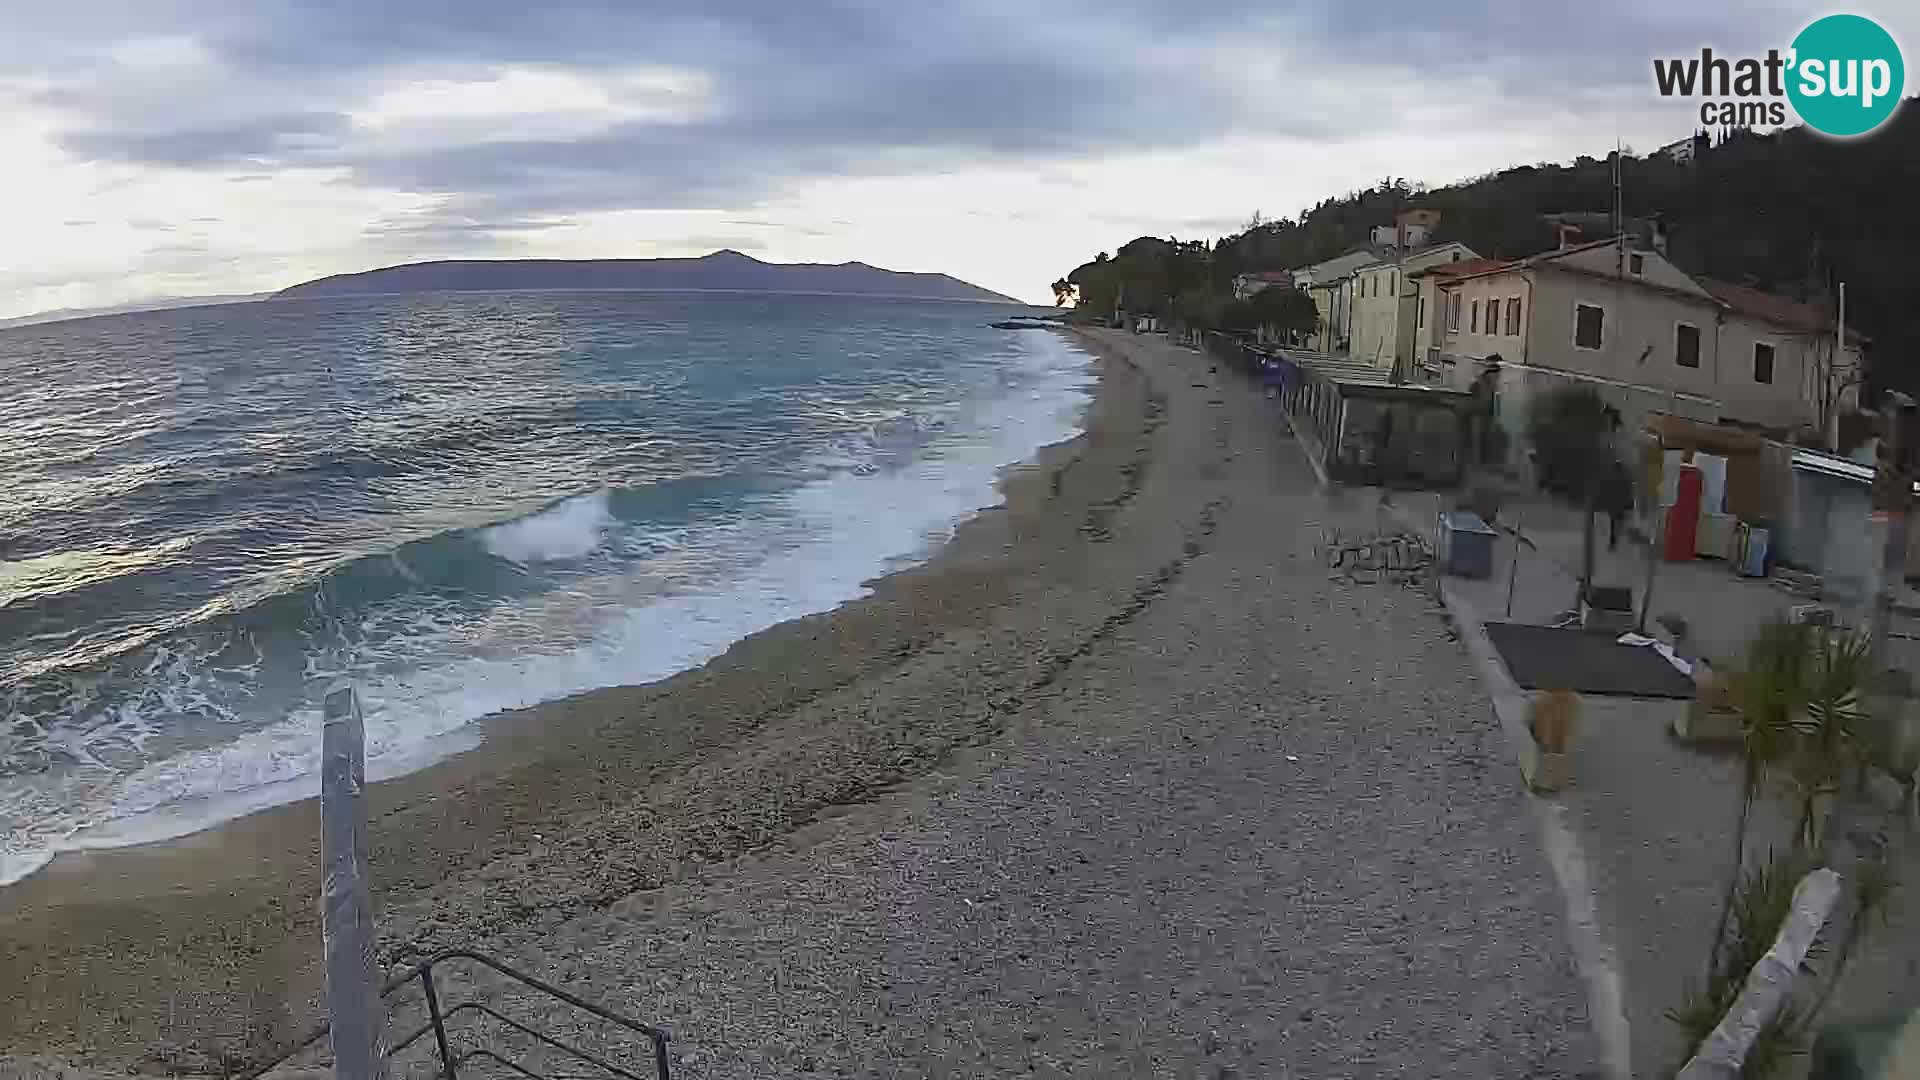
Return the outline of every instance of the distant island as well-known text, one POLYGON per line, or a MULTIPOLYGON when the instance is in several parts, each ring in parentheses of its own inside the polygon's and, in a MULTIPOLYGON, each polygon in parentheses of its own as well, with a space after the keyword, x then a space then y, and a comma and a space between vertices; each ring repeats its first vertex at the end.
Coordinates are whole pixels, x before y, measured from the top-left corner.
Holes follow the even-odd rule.
POLYGON ((828 265, 767 263, 731 249, 696 258, 585 260, 522 259, 510 260, 452 260, 406 264, 357 273, 334 275, 291 286, 275 294, 275 300, 435 291, 536 290, 706 290, 823 293, 1004 303, 1021 302, 944 274, 895 272, 856 262, 828 265))
POLYGON ((115 315, 254 302, 270 298, 273 293, 252 293, 180 297, 157 297, 125 304, 88 308, 57 309, 0 319, 0 329, 29 326, 115 315))

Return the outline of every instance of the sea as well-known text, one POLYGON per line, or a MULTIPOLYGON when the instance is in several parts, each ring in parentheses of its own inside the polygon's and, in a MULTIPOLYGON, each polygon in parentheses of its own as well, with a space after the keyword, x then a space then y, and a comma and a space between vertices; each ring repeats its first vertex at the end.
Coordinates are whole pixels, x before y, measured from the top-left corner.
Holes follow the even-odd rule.
POLYGON ((872 578, 926 558, 965 518, 997 502, 1002 470, 1077 432, 1094 383, 1090 358, 1059 333, 988 325, 1026 310, 971 303, 800 295, 612 292, 439 294, 253 303, 106 317, 0 331, 0 884, 22 879, 60 852, 164 840, 316 792, 321 700, 336 685, 356 686, 366 715, 369 777, 401 775, 476 745, 478 718, 595 688, 653 681, 705 662, 751 632, 864 595, 872 578))

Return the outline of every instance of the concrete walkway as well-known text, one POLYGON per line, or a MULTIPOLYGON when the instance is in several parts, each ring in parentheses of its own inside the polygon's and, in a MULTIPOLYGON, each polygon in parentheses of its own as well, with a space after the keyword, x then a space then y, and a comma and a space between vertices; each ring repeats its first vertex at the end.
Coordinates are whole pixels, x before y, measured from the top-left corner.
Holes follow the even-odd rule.
MULTIPOLYGON (((1665 1013, 1679 1003, 1685 983, 1703 975, 1711 931, 1729 874, 1741 781, 1740 759, 1727 751, 1683 746, 1668 731, 1684 703, 1583 695, 1569 789, 1538 801, 1550 837, 1557 826, 1567 831, 1560 847, 1579 864, 1561 875, 1596 913, 1592 956, 1582 957, 1586 967, 1603 966, 1618 980, 1634 1076, 1662 1076, 1682 1062, 1688 1050, 1665 1013)), ((1534 501, 1505 510, 1491 580, 1445 578, 1443 587, 1455 605, 1484 620, 1550 624, 1576 595, 1581 543, 1577 511, 1534 501), (1513 525, 1530 541, 1518 543, 1513 525)), ((1718 559, 1658 565, 1654 612, 1684 611, 1691 627, 1690 654, 1736 663, 1757 626, 1806 601, 1761 580, 1737 577, 1718 559)), ((1920 920, 1910 902, 1899 901, 1859 953, 1825 1020, 1874 1020, 1896 1008, 1920 1008, 1920 920)), ((1790 823, 1778 803, 1764 798, 1756 808, 1745 857, 1756 862, 1791 846, 1790 823)), ((1642 588, 1645 548, 1622 537, 1618 550, 1608 551, 1601 521, 1596 582, 1642 588)), ((1429 529, 1442 500, 1431 493, 1392 496, 1402 519, 1429 529)), ((1907 881, 1920 880, 1920 847, 1914 835, 1897 831, 1907 881)))
MULTIPOLYGON (((1537 496, 1509 502, 1501 514, 1501 534, 1495 542, 1494 577, 1484 581, 1455 581, 1489 618, 1545 625, 1572 604, 1580 572, 1582 537, 1578 510, 1537 496), (1512 611, 1507 614, 1507 597, 1512 594, 1512 611), (1518 586, 1508 590, 1510 573, 1518 586)), ((1757 627, 1769 619, 1785 618, 1793 607, 1820 602, 1786 591, 1769 580, 1738 576, 1724 560, 1703 557, 1686 562, 1656 562, 1651 627, 1661 614, 1680 614, 1688 621, 1691 652, 1722 664, 1737 662, 1757 627)), ((1597 517, 1595 583, 1629 588, 1638 606, 1646 584, 1646 545, 1631 539, 1623 527, 1617 546, 1609 548, 1607 522, 1597 517)), ((1429 530, 1443 499, 1433 493, 1401 494, 1394 499, 1429 530)), ((1897 640, 1892 651, 1894 663, 1920 674, 1920 642, 1897 640)), ((1855 623, 1865 617, 1862 609, 1829 603, 1842 623, 1855 623)), ((1920 595, 1907 588, 1900 599, 1910 606, 1920 602, 1920 595)), ((1904 622, 1897 629, 1920 631, 1904 622)))

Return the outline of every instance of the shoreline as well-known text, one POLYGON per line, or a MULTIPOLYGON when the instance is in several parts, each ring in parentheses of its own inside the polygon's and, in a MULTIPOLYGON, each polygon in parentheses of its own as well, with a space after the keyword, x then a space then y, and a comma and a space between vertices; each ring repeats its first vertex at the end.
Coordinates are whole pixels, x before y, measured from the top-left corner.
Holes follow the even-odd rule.
MULTIPOLYGON (((651 684, 598 690, 481 720, 479 747, 369 788, 370 839, 383 962, 392 964, 445 945, 525 941, 561 920, 774 841, 841 806, 863 801, 995 733, 995 696, 1017 691, 1043 654, 1016 645, 1002 623, 1043 639, 1067 594, 1095 612, 1125 599, 1130 569, 1151 569, 1162 539, 1118 566, 1091 566, 1091 546, 1107 543, 1105 521, 1136 494, 1159 427, 1155 396, 1140 372, 1086 335, 1075 336, 1099 375, 1080 433, 1003 472, 1000 505, 972 514, 922 563, 875 578, 870 595, 751 634, 708 663, 651 684), (872 700, 911 669, 955 685, 954 708, 879 716, 872 700)), ((181 838, 122 848, 64 853, 0 895, 0 970, 25 990, 0 1011, 0 1036, 13 1053, 53 1053, 121 1066, 213 1072, 247 1062, 306 1028, 320 1011, 316 806, 310 799, 266 809, 181 838)), ((1084 615, 1053 627, 1062 637, 1084 624, 1084 615)))
MULTIPOLYGON (((433 657, 395 675, 373 670, 354 677, 369 715, 368 779, 379 782, 415 773, 474 748, 491 718, 608 688, 650 686, 699 667, 761 630, 865 598, 890 573, 930 562, 967 520, 1003 504, 1006 473, 1083 431, 1097 385, 1095 359, 1062 334, 1000 347, 999 363, 1022 390, 989 387, 928 428, 916 424, 915 451, 902 457, 891 442, 863 452, 835 447, 807 452, 815 470, 754 497, 741 522, 712 530, 713 519, 695 512, 672 545, 712 563, 697 580, 633 592, 631 582, 653 576, 647 561, 621 557, 626 531, 650 526, 618 515, 619 500, 637 492, 610 482, 492 522, 443 531, 402 544, 391 555, 430 567, 443 558, 464 559, 466 545, 535 575, 589 553, 613 552, 613 567, 596 569, 572 609, 591 623, 561 630, 559 649, 535 643, 506 656, 483 637, 475 649, 455 651, 433 636, 423 642, 433 657), (884 466, 860 462, 884 454, 884 466)), ((237 736, 141 764, 63 803, 30 790, 17 810, 22 825, 0 852, 0 889, 32 877, 58 855, 168 843, 244 816, 318 796, 317 683, 304 690, 235 706, 237 736)), ((325 581, 301 586, 296 595, 323 596, 325 581)), ((354 568, 386 557, 353 558, 354 568)))

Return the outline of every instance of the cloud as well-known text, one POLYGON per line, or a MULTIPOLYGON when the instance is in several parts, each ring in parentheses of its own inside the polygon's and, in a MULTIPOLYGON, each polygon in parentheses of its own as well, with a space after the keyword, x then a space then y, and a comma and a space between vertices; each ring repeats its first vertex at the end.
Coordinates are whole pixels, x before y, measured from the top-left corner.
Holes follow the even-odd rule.
POLYGON ((211 126, 149 129, 141 128, 117 131, 79 130, 63 135, 61 145, 79 158, 176 167, 224 167, 239 164, 286 161, 303 155, 338 138, 349 126, 343 114, 310 112, 266 115, 243 122, 211 126))
POLYGON ((678 238, 677 246, 691 250, 709 251, 732 250, 742 252, 764 251, 766 245, 755 237, 719 234, 697 234, 678 238))
MULTIPOLYGON (((1597 14, 1589 3, 1393 0, 1319 6, 1235 0, 968 0, 938 5, 854 0, 328 0, 95 0, 25 6, 0 40, 0 131, 14 157, 12 177, 44 211, 9 232, 31 238, 34 266, 62 261, 63 303, 89 272, 111 290, 135 285, 93 268, 139 266, 152 243, 126 221, 166 215, 197 236, 219 292, 290 284, 260 277, 364 268, 379 261, 493 253, 677 253, 712 238, 779 257, 858 258, 914 240, 1005 262, 1021 237, 1052 259, 1074 244, 1091 251, 1141 233, 1227 232, 1257 206, 1282 214, 1388 173, 1436 182, 1512 163, 1600 150, 1617 135, 1663 141, 1686 133, 1691 117, 1650 94, 1651 57, 1779 44, 1818 11, 1761 6, 1734 16, 1668 0, 1620 0, 1597 14), (60 220, 98 222, 56 233, 60 220)), ((1043 285, 1059 269, 1008 267, 996 287, 1028 274, 1043 285)), ((178 252, 163 262, 171 278, 187 273, 178 252)))
POLYGON ((212 170, 249 162, 347 169, 361 184, 458 195, 449 213, 574 212, 628 205, 719 205, 753 199, 796 177, 950 167, 962 162, 1096 153, 1195 143, 1257 115, 1276 132, 1325 133, 1315 110, 1294 108, 1274 116, 1239 93, 1231 74, 1209 69, 1204 36, 1158 37, 1154 23, 1108 27, 1100 20, 1034 19, 1027 9, 947 11, 893 4, 654 4, 648 8, 579 2, 533 6, 476 0, 451 21, 429 4, 267 5, 253 19, 214 23, 203 37, 138 35, 72 61, 87 78, 61 80, 38 98, 67 117, 59 145, 82 160, 212 170))

